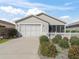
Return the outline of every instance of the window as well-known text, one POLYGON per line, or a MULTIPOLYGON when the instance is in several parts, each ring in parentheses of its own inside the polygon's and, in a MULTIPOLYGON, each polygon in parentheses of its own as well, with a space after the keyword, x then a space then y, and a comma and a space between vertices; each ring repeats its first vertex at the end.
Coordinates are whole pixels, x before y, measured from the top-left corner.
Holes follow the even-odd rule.
POLYGON ((61 28, 61 32, 64 32, 64 25, 62 25, 61 28))
POLYGON ((57 26, 53 25, 53 32, 56 32, 56 27, 57 26))
POLYGON ((49 28, 49 32, 64 32, 64 25, 50 25, 49 28))
POLYGON ((61 28, 60 30, 61 26, 59 25, 57 25, 57 32, 61 32, 61 28))
POLYGON ((49 28, 49 32, 56 32, 56 26, 54 25, 50 25, 49 28))

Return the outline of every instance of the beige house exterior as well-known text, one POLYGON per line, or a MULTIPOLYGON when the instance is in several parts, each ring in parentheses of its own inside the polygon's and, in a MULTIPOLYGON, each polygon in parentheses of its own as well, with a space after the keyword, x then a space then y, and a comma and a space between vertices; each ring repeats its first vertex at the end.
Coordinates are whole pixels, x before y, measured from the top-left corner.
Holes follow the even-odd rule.
POLYGON ((1 27, 6 28, 15 28, 15 24, 11 23, 6 21, 0 20, 0 29, 1 27))
POLYGON ((57 31, 57 26, 58 26, 62 28, 59 28, 59 30, 61 30, 62 29, 62 31, 60 31, 60 32, 64 32, 65 29, 65 22, 61 21, 57 19, 47 15, 43 13, 38 14, 38 15, 34 16, 34 15, 30 15, 30 16, 24 18, 16 21, 16 28, 20 34, 21 34, 23 37, 27 37, 27 36, 40 36, 40 35, 47 35, 49 32, 59 32, 57 31), (53 27, 56 27, 56 30, 55 31, 52 29, 52 25, 53 27), (57 26, 55 26, 56 24, 57 26), (54 25, 54 26, 53 25, 54 25), (53 30, 53 31, 52 31, 53 30))

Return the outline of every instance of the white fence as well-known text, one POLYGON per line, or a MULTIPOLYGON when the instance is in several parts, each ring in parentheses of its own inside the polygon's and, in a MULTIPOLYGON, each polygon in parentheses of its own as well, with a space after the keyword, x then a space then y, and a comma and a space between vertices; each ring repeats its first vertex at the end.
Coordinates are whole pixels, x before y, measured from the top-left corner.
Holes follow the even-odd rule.
POLYGON ((79 33, 48 33, 49 38, 53 38, 57 35, 61 35, 63 37, 68 37, 69 39, 73 36, 79 37, 79 33))

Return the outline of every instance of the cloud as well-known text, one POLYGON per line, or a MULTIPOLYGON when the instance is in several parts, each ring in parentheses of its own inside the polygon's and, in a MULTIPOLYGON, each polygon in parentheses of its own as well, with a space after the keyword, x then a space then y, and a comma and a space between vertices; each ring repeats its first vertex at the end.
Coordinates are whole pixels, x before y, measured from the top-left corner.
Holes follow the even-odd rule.
POLYGON ((6 20, 8 19, 4 18, 0 17, 0 20, 6 20))
POLYGON ((71 21, 70 22, 71 18, 70 16, 61 16, 60 18, 61 20, 66 22, 68 23, 72 22, 71 21))
POLYGON ((19 14, 25 14, 25 12, 21 9, 15 8, 11 6, 0 6, 0 10, 6 13, 12 14, 16 14, 14 15, 19 14))
MULTIPOLYGON (((51 5, 44 4, 40 3, 36 3, 26 2, 20 1, 16 3, 20 4, 18 5, 27 6, 29 8, 38 8, 44 10, 48 10, 46 9, 51 10, 59 10, 60 11, 61 10, 62 11, 75 9, 73 8, 75 7, 63 6, 51 5)), ((14 3, 14 5, 15 5, 15 4, 14 3)))
MULTIPOLYGON (((18 14, 20 16, 21 15, 21 17, 23 17, 32 14, 34 15, 42 12, 49 12, 50 13, 56 11, 56 12, 60 12, 60 11, 70 11, 70 10, 73 10, 75 8, 71 6, 64 6, 63 4, 62 6, 57 6, 57 5, 48 5, 48 4, 43 4, 43 3, 32 3, 33 2, 25 1, 25 0, 8 0, 7 2, 6 0, 0 0, 0 5, 2 5, 2 6, 0 6, 0 11, 2 11, 3 13, 6 13, 9 14, 9 15, 12 14, 13 17, 12 18, 10 17, 10 19, 14 20, 14 19, 18 19, 19 17, 17 17, 18 14), (23 10, 23 7, 25 10, 23 10), (22 13, 23 15, 21 15, 22 13), (29 9, 27 10, 27 9, 29 9), (18 8, 17 7, 18 7, 18 8), (13 18, 14 17, 14 18, 13 18)), ((66 3, 66 5, 69 5, 69 3, 66 3)), ((6 16, 4 16, 6 18, 6 16)), ((64 18, 65 18, 65 17, 64 18)), ((67 18, 67 17, 66 17, 67 18)))
POLYGON ((9 20, 6 18, 4 18, 0 17, 0 21, 1 20, 8 22, 15 24, 14 22, 9 20))
POLYGON ((59 18, 63 21, 64 21, 68 24, 70 24, 78 21, 78 19, 74 20, 76 19, 73 19, 69 16, 62 16, 59 18))
MULTIPOLYGON (((51 5, 44 4, 40 3, 34 3, 22 0, 15 0, 17 1, 14 0, 10 0, 6 3, 4 4, 11 5, 7 7, 9 8, 6 7, 7 11, 8 10, 12 9, 12 11, 8 11, 8 12, 16 14, 19 14, 20 12, 23 13, 25 12, 20 9, 17 9, 20 11, 16 12, 18 10, 15 8, 11 6, 16 6, 14 7, 18 6, 16 7, 22 7, 26 9, 34 9, 32 8, 36 9, 35 8, 42 10, 46 12, 50 12, 54 11, 52 12, 57 11, 64 11, 73 10, 75 8, 71 6, 66 6, 62 5, 64 6, 51 5)), ((66 3, 66 5, 68 4, 70 3, 66 3)), ((3 8, 1 8, 5 10, 4 11, 6 10, 3 8)), ((6 1, 4 0, 3 0, 4 2, 6 1)))
MULTIPOLYGON (((50 5, 39 3, 32 3, 27 1, 21 0, 10 0, 6 3, 7 2, 3 2, 8 5, 8 4, 11 5, 22 7, 27 8, 38 8, 43 10, 47 10, 48 8, 48 12, 50 10, 55 10, 60 11, 61 10, 62 11, 71 10, 75 8, 70 6, 60 6, 54 5, 50 5)), ((68 3, 66 3, 66 5, 70 4, 68 3)), ((4 0, 4 1, 5 1, 6 0, 4 0)))
POLYGON ((27 11, 27 15, 35 15, 43 12, 45 12, 36 8, 32 8, 34 9, 30 9, 27 11))
POLYGON ((65 6, 69 6, 73 4, 73 2, 68 2, 64 4, 65 6))

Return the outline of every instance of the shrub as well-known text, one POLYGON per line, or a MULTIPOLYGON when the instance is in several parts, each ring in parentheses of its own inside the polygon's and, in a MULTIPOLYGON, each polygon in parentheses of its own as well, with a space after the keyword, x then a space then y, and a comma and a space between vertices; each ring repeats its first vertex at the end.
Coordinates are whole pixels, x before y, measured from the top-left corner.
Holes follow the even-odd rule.
POLYGON ((42 43, 44 44, 40 45, 40 54, 47 57, 55 57, 57 53, 56 47, 52 44, 50 43, 42 43))
POLYGON ((71 37, 70 41, 71 45, 79 45, 79 38, 75 37, 71 37))
POLYGON ((68 37, 64 37, 63 39, 67 41, 69 41, 68 37))
POLYGON ((73 30, 70 32, 75 33, 79 32, 78 30, 73 30))
POLYGON ((2 30, 1 28, 0 35, 4 37, 2 38, 6 38, 4 39, 9 38, 13 38, 17 36, 17 30, 12 28, 3 28, 2 30))
POLYGON ((7 30, 10 31, 8 33, 9 37, 13 38, 17 36, 17 30, 15 29, 11 29, 13 28, 7 30))
POLYGON ((69 46, 69 44, 67 40, 63 39, 61 41, 60 39, 59 46, 63 48, 68 48, 69 46))
POLYGON ((40 37, 40 44, 47 42, 49 42, 49 40, 47 36, 44 35, 40 37))
POLYGON ((67 33, 72 32, 70 30, 66 30, 67 33))
POLYGON ((72 46, 69 50, 68 55, 69 59, 79 59, 79 46, 72 46))
POLYGON ((56 35, 52 40, 53 42, 57 44, 58 42, 59 44, 59 42, 62 38, 62 36, 60 35, 56 35))

